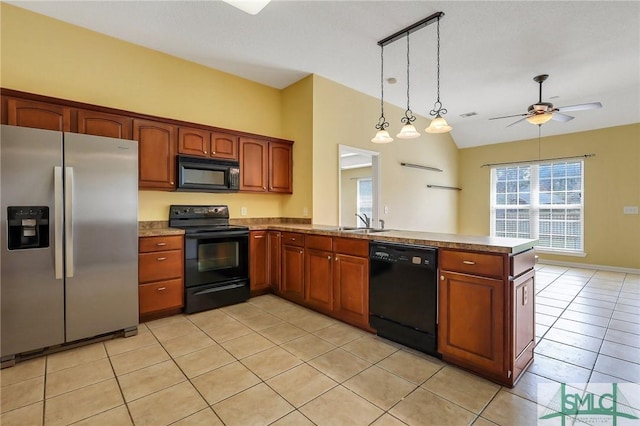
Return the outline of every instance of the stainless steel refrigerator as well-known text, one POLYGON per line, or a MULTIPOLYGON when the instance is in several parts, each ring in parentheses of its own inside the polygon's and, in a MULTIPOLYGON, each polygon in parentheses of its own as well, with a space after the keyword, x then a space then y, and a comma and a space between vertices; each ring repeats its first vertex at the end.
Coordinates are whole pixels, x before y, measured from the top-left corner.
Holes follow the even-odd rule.
POLYGON ((1 222, 0 240, 1 356, 4 365, 10 365, 17 355, 122 330, 127 334, 136 334, 138 324, 138 287, 137 187, 138 171, 137 142, 132 141, 1 125, 0 130, 0 182, 1 222))

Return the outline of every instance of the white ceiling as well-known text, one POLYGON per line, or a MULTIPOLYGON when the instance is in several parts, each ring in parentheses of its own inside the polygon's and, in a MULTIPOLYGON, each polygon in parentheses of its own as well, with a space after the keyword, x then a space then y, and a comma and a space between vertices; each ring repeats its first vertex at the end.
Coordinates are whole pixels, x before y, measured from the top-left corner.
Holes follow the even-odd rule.
MULTIPOLYGON (((543 99, 560 106, 599 101, 604 105, 602 109, 571 113, 576 119, 566 123, 552 121, 542 126, 542 136, 568 133, 640 122, 640 1, 600 1, 273 1, 254 17, 219 1, 6 1, 14 5, 277 88, 283 88, 309 74, 314 73, 377 98, 380 93, 380 50, 378 41, 437 11, 446 13, 441 20, 441 101, 448 110, 446 117, 453 127, 452 136, 460 148, 538 137, 538 127, 525 122, 506 128, 514 119, 488 121, 489 117, 522 113, 538 99, 538 85, 531 80, 536 74, 551 74, 543 88, 543 99), (467 119, 460 116, 470 111, 478 114, 467 119)), ((431 25, 411 34, 411 107, 415 114, 428 116, 436 97, 435 65, 436 27, 431 25)), ((385 78, 396 77, 396 85, 385 84, 385 100, 404 108, 406 104, 406 42, 404 38, 385 47, 385 78)), ((397 133, 401 123, 391 123, 390 133, 397 133)), ((372 137, 378 117, 371 116, 372 137)))

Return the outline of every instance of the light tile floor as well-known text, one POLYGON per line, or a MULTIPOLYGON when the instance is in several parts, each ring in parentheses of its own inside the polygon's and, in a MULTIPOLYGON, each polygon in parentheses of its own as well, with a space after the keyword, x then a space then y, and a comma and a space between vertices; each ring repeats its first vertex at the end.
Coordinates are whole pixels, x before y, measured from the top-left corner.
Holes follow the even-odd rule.
POLYGON ((538 383, 567 383, 581 393, 597 382, 633 382, 637 388, 627 403, 640 414, 640 275, 539 265, 537 273, 537 337, 536 360, 514 389, 505 388, 420 353, 408 349, 270 295, 253 298, 245 303, 193 315, 178 315, 140 325, 137 337, 120 338, 26 361, 1 372, 1 425, 166 425, 422 425, 517 425, 536 424, 538 416, 536 403, 538 383))

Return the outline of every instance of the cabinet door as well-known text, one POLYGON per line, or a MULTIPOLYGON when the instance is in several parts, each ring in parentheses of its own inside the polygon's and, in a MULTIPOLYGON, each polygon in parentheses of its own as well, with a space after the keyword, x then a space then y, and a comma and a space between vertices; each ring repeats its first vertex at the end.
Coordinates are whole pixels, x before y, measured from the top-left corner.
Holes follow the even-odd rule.
POLYGON ((369 261, 367 258, 341 254, 336 254, 334 264, 334 298, 335 302, 334 309, 339 319, 354 325, 368 328, 369 322, 369 261))
POLYGON ((183 127, 178 127, 178 153, 187 155, 198 156, 208 156, 211 142, 211 133, 205 130, 183 127))
POLYGON ((232 134, 217 132, 213 132, 211 136, 211 149, 210 156, 217 158, 238 161, 238 137, 232 134))
POLYGON ((251 231, 250 236, 249 252, 250 254, 250 269, 249 273, 250 281, 250 287, 252 292, 258 292, 267 289, 269 286, 268 278, 267 249, 267 244, 266 231, 251 231))
POLYGON ((122 139, 131 139, 132 131, 132 119, 124 116, 88 110, 78 110, 77 114, 78 126, 78 133, 122 139))
POLYGON ((535 339, 535 315, 534 300, 535 296, 534 289, 534 283, 535 273, 533 270, 516 279, 511 283, 512 287, 514 324, 514 357, 518 358, 535 339))
POLYGON ((282 245, 282 274, 281 289, 282 295, 292 300, 300 303, 304 301, 304 249, 294 246, 282 245))
POLYGON ((269 173, 269 192, 292 193, 292 145, 287 143, 275 142, 269 142, 269 163, 268 167, 269 173))
POLYGON ((492 375, 504 376, 505 343, 504 302, 504 285, 502 280, 474 276, 446 271, 441 271, 439 286, 439 300, 438 349, 445 358, 449 357, 469 368, 492 375))
POLYGON ((240 191, 267 192, 268 166, 267 161, 268 159, 267 142, 263 141, 245 138, 240 138, 240 167, 241 171, 240 178, 240 191))
POLYGON ((324 311, 333 311, 333 257, 331 252, 307 248, 305 251, 305 302, 311 306, 324 311))
POLYGON ((176 166, 175 162, 176 148, 175 127, 167 124, 151 121, 134 119, 133 126, 133 139, 138 140, 139 154, 139 189, 163 189, 170 190, 175 189, 175 174, 176 166))
POLYGON ((35 128, 58 131, 71 131, 71 109, 67 107, 34 101, 19 99, 7 98, 7 124, 17 126, 35 128))
POLYGON ((272 289, 277 292, 280 292, 281 272, 281 240, 282 234, 278 231, 270 231, 267 233, 268 267, 268 282, 272 289))

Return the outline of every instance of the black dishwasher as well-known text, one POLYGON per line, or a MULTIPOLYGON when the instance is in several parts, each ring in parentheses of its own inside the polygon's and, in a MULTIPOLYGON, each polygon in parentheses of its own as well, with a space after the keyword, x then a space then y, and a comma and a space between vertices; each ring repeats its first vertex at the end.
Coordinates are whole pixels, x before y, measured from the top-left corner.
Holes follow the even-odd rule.
POLYGON ((432 355, 440 357, 437 348, 437 249, 432 247, 391 243, 380 241, 371 241, 370 246, 370 324, 380 336, 432 355))

